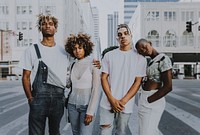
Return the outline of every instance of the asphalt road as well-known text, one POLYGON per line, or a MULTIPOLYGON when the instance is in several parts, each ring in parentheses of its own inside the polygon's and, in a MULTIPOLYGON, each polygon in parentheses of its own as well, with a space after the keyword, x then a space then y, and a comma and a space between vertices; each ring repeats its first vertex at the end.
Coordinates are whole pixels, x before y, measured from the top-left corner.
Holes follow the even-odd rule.
MULTIPOLYGON (((173 80, 173 90, 166 98, 167 104, 159 126, 159 130, 161 131, 161 135, 200 135, 200 80, 173 80)), ((28 110, 29 108, 20 81, 0 81, 0 135, 28 135, 28 125, 27 127, 28 110)), ((133 114, 130 121, 129 125, 133 135, 137 135, 138 133, 137 109, 137 105, 133 114)), ((72 135, 71 128, 70 124, 66 123, 66 112, 62 119, 61 126, 61 135, 72 135)), ((98 135, 99 129, 98 123, 99 119, 97 114, 97 117, 94 131, 94 135, 98 135)), ((48 126, 45 131, 48 132, 48 126)), ((48 135, 48 133, 45 134, 48 135)))

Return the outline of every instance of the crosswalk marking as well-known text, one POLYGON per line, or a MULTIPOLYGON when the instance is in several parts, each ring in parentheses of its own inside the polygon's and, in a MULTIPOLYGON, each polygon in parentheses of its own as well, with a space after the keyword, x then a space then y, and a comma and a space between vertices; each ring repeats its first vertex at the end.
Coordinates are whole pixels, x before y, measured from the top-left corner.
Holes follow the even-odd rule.
POLYGON ((3 108, 3 111, 1 112, 0 113, 1 114, 5 113, 13 109, 18 108, 18 107, 23 105, 26 104, 27 104, 27 102, 23 102, 21 103, 20 103, 11 107, 7 108, 3 108))
POLYGON ((12 93, 14 94, 7 95, 0 98, 0 102, 6 99, 13 98, 17 96, 22 95, 22 93, 12 93))
POLYGON ((28 128, 28 125, 25 126, 20 130, 15 134, 18 135, 19 135, 23 132, 28 128))
POLYGON ((23 127, 27 125, 28 117, 28 113, 24 115, 9 123, 0 128, 0 135, 9 135, 7 134, 13 130, 11 129, 13 129, 18 126, 21 125, 23 125, 23 127))
MULTIPOLYGON (((184 111, 183 109, 179 108, 174 105, 170 103, 166 103, 166 106, 165 111, 166 111, 189 126, 195 130, 200 133, 200 127, 199 129, 200 122, 200 118, 197 117, 188 112, 184 111)), ((27 122, 28 124, 28 113, 24 115, 23 115, 15 120, 7 124, 0 128, 0 135, 13 135, 12 133, 16 134, 14 135, 19 135, 25 131, 28 127, 27 122)), ((0 115, 25 104, 27 104, 27 102, 25 98, 24 98, 16 101, 0 107, 4 109, 3 112, 0 112, 0 115)), ((176 94, 172 92, 168 94, 168 96, 176 99, 177 100, 181 101, 197 108, 200 108, 200 103, 196 102, 195 101, 182 96, 176 94)), ((65 124, 66 122, 66 120, 64 124, 64 122, 62 123, 64 127, 60 130, 64 131, 62 135, 66 135, 71 129, 71 127, 69 123, 65 124)), ((15 98, 15 96, 22 94, 25 94, 21 92, 17 93, 16 91, 16 93, 12 93, 12 94, 1 97, 0 100, 1 101, 6 99, 15 98)), ((1 95, 3 93, 6 93, 6 91, 1 91, 1 95)), ((134 123, 133 121, 133 124, 137 124, 139 123, 134 123)), ((161 132, 160 135, 163 135, 161 132)), ((136 113, 134 116, 134 118, 136 114, 137 115, 136 113)), ((198 94, 195 95, 198 96, 198 94)))
POLYGON ((200 103, 194 101, 184 97, 178 95, 173 93, 170 93, 167 95, 176 99, 186 103, 196 107, 199 108, 200 107, 200 103))
POLYGON ((189 126, 200 133, 200 127, 199 129, 200 122, 200 118, 197 117, 179 108, 178 108, 175 106, 169 103, 166 103, 166 108, 165 110, 169 113, 177 118, 183 122, 187 125, 189 126))

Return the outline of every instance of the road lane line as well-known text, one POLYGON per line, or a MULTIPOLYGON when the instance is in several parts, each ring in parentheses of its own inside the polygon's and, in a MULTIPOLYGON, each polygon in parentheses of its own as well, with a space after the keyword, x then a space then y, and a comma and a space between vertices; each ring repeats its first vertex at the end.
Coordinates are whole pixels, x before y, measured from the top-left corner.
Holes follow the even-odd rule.
POLYGON ((194 101, 184 97, 178 95, 173 93, 169 93, 168 96, 169 96, 176 99, 191 105, 192 106, 196 106, 194 107, 200 108, 200 103, 194 101))
POLYGON ((200 118, 197 117, 193 115, 192 114, 185 111, 179 108, 178 108, 175 106, 169 103, 166 103, 165 111, 166 111, 177 118, 178 119, 185 123, 185 124, 189 126, 195 130, 200 133, 200 127, 199 129, 200 122, 200 118))

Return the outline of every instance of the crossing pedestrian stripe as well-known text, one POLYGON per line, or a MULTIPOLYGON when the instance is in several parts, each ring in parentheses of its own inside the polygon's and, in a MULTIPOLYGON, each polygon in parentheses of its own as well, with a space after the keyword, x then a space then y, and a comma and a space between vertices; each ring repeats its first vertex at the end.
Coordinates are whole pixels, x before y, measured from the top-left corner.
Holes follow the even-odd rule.
POLYGON ((197 117, 193 115, 192 114, 185 111, 179 108, 178 108, 175 106, 169 103, 166 103, 166 106, 165 111, 166 111, 177 118, 183 122, 187 125, 194 129, 195 130, 200 133, 200 127, 199 129, 200 122, 200 118, 197 117))

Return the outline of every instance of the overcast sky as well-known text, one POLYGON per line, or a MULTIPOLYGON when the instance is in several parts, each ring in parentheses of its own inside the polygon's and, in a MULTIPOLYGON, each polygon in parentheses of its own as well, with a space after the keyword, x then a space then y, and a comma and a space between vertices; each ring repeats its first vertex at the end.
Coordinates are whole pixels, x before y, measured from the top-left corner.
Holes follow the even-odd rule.
POLYGON ((108 34, 107 27, 107 14, 113 14, 114 11, 119 11, 119 23, 123 23, 123 0, 91 0, 91 4, 92 6, 96 6, 99 10, 99 31, 102 47, 102 51, 105 47, 106 49, 107 43, 107 32, 108 34))

